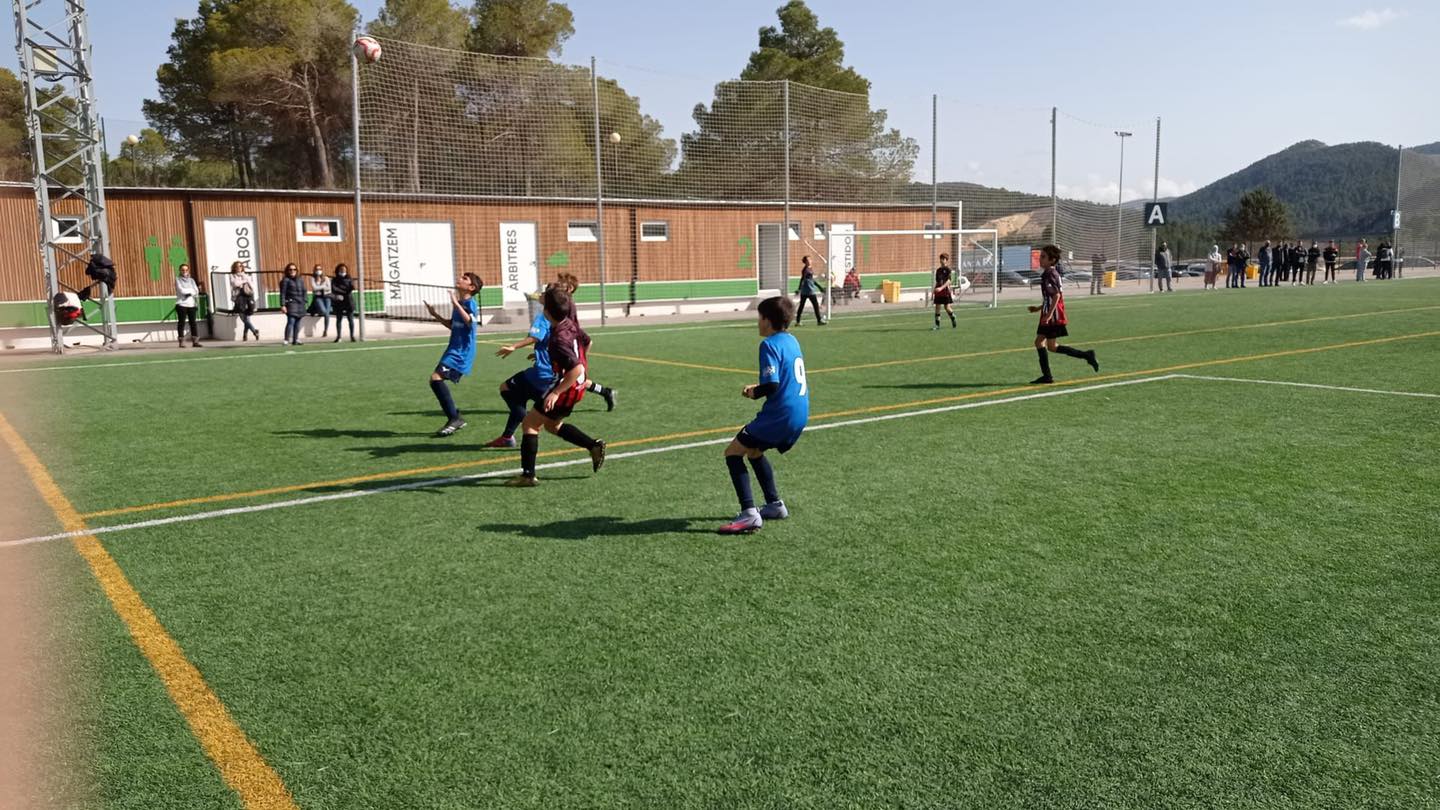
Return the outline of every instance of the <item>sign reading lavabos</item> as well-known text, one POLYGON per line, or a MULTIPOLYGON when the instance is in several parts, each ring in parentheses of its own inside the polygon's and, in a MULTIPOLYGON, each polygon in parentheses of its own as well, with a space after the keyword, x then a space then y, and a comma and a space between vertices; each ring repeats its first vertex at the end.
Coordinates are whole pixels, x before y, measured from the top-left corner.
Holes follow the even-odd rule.
POLYGON ((526 294, 539 289, 537 238, 536 224, 532 222, 502 222, 499 226, 499 239, 503 301, 506 306, 525 304, 526 294))
POLYGON ((255 291, 258 303, 265 300, 260 277, 255 272, 259 267, 259 251, 256 218, 236 218, 206 218, 203 223, 204 253, 207 275, 202 281, 206 284, 216 311, 227 311, 233 308, 227 275, 233 263, 239 260, 247 273, 251 273, 251 284, 255 291))
POLYGON ((379 243, 381 259, 380 271, 386 313, 411 315, 417 301, 435 298, 435 294, 428 290, 416 295, 412 290, 409 295, 402 285, 415 284, 446 288, 453 286, 455 277, 452 223, 428 221, 381 221, 379 225, 379 243))

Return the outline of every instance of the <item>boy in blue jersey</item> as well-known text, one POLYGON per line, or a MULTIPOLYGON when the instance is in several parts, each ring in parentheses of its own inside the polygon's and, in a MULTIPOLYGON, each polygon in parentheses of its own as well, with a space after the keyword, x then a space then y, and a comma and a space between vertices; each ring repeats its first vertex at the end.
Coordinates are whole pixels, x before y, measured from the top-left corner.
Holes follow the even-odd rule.
POLYGON ((760 529, 765 520, 780 520, 788 517, 788 511, 780 498, 772 469, 764 453, 771 448, 784 455, 797 442, 807 423, 809 411, 808 384, 800 344, 787 330, 795 316, 794 305, 787 297, 775 297, 764 300, 758 307, 760 335, 764 338, 759 351, 759 383, 745 386, 741 394, 750 399, 764 399, 765 403, 755 418, 741 430, 724 451, 725 460, 742 510, 734 520, 718 529, 721 534, 751 533, 760 529), (765 497, 764 507, 756 509, 746 462, 747 458, 765 497))
POLYGON ((484 285, 475 273, 463 273, 456 281, 455 289, 451 292, 452 308, 447 318, 428 302, 424 305, 435 320, 449 327, 450 337, 447 347, 430 378, 430 386, 447 418, 447 423, 434 434, 437 438, 450 436, 467 425, 454 403, 446 382, 456 383, 471 370, 476 350, 476 336, 479 320, 479 310, 475 296, 484 285))
POLYGON ((500 385, 500 394, 508 409, 507 423, 501 435, 485 446, 492 448, 515 448, 517 443, 514 437, 515 432, 523 421, 530 403, 539 403, 556 381, 548 350, 548 343, 552 327, 542 308, 533 320, 527 337, 512 345, 501 347, 495 354, 502 358, 527 347, 534 347, 532 366, 512 376, 500 385))

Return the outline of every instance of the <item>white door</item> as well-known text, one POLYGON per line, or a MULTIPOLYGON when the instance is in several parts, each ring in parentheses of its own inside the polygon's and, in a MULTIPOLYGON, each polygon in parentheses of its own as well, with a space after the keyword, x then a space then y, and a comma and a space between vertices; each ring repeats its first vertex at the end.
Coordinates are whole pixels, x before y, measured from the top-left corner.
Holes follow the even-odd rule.
POLYGON ((256 306, 264 306, 264 292, 261 278, 253 272, 259 268, 259 250, 255 218, 206 218, 203 223, 204 277, 200 279, 210 294, 211 308, 216 311, 232 309, 228 276, 232 263, 240 261, 247 272, 252 273, 251 280, 256 293, 256 306))
POLYGON ((524 306, 526 301, 525 294, 539 290, 537 228, 534 222, 502 222, 499 226, 499 242, 504 306, 524 306))
POLYGON ((782 227, 780 223, 762 223, 757 225, 758 288, 763 291, 777 291, 781 294, 787 294, 788 276, 783 264, 782 237, 782 227))
POLYGON ((400 317, 413 315, 419 301, 435 299, 435 292, 424 287, 450 288, 454 285, 455 273, 452 223, 428 221, 380 221, 381 280, 384 286, 386 313, 400 317))

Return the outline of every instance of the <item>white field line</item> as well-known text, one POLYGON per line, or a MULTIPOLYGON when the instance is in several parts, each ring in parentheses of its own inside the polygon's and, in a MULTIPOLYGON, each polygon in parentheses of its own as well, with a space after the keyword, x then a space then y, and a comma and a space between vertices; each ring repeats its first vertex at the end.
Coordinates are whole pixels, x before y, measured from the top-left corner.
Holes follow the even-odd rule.
POLYGON ((1430 393, 1385 390, 1339 386, 1274 380, 1181 374, 1175 374, 1177 378, 1216 382, 1246 383, 1294 387, 1356 393, 1423 398, 1440 399, 1440 394, 1430 393))
MULTIPOLYGON (((460 476, 413 481, 373 488, 352 490, 240 507, 229 508, 6 541, 0 541, 0 547, 21 546, 66 539, 84 535, 101 535, 328 502, 420 489, 438 487, 519 474, 518 467, 460 476)), ((1074 387, 1058 388, 996 399, 967 402, 952 405, 831 422, 807 427, 808 432, 863 425, 888 421, 1075 394, 1132 385, 1176 379, 1178 375, 1168 374, 1157 376, 1074 387)), ((728 437, 616 453, 607 457, 607 461, 727 444, 733 439, 728 437)), ((537 464, 537 471, 591 463, 588 457, 537 464)))

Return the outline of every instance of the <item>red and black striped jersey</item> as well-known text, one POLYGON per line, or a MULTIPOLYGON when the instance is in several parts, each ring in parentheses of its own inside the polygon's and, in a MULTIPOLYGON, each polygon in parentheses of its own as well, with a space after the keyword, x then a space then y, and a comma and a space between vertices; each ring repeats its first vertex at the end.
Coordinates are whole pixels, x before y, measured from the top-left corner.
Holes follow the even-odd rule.
POLYGON ((1041 279, 1042 304, 1040 314, 1040 323, 1048 325, 1064 325, 1068 323, 1066 316, 1063 298, 1062 281, 1057 265, 1043 271, 1041 279))

